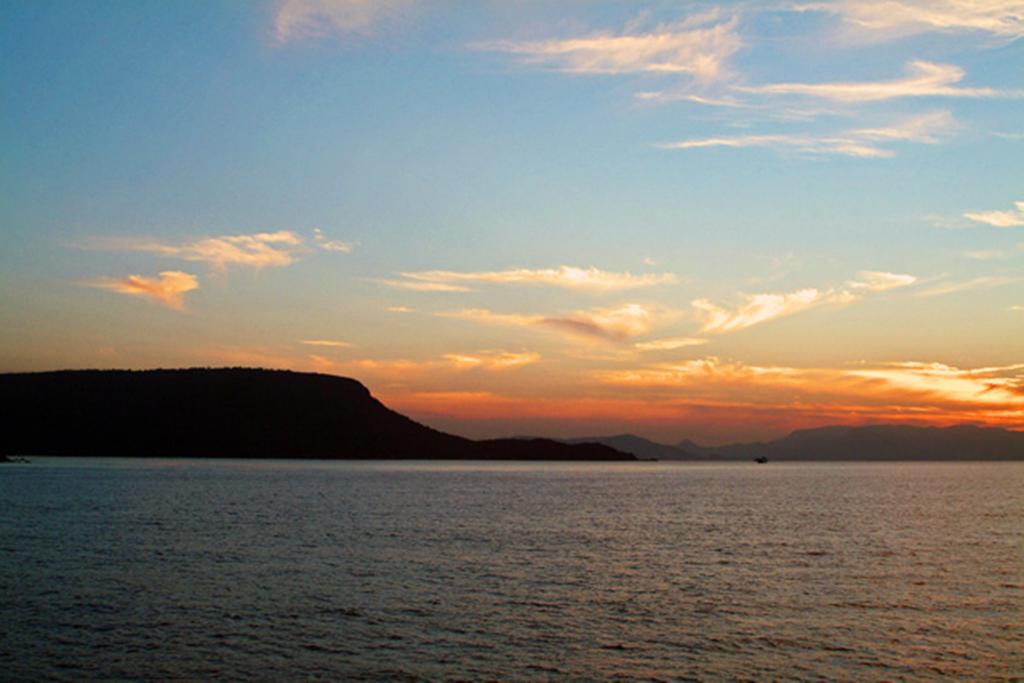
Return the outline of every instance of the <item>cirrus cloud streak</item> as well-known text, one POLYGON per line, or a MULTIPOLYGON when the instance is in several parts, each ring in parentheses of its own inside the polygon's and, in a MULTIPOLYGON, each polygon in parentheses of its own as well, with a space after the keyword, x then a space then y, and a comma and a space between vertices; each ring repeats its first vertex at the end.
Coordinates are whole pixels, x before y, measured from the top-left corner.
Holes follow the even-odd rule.
POLYGON ((989 211, 969 212, 962 214, 967 218, 973 221, 1000 228, 1008 228, 1024 226, 1024 201, 1014 202, 1015 209, 1004 211, 989 211))
POLYGON ((614 307, 583 310, 560 316, 532 315, 496 313, 487 309, 466 309, 437 313, 442 317, 462 319, 480 323, 519 327, 545 328, 567 335, 609 342, 620 342, 626 339, 646 334, 657 323, 672 315, 667 312, 637 303, 632 303, 614 307))
POLYGON ((138 275, 129 275, 123 278, 102 278, 85 282, 86 286, 105 289, 127 295, 143 297, 162 304, 172 309, 180 311, 184 309, 184 294, 199 288, 198 279, 193 275, 179 271, 163 271, 155 278, 138 275))
POLYGON ((967 369, 936 363, 906 362, 847 368, 799 368, 780 366, 755 366, 711 356, 679 363, 664 363, 632 369, 594 371, 593 376, 598 383, 631 388, 664 396, 679 392, 709 400, 752 400, 777 406, 780 411, 796 406, 836 404, 872 406, 926 417, 930 414, 973 414, 980 418, 1004 421, 1015 416, 1019 426, 1019 414, 1024 408, 1024 364, 967 369))
POLYGON ((934 144, 957 127, 955 120, 948 111, 937 111, 905 118, 887 126, 853 129, 831 134, 782 133, 774 134, 756 134, 694 138, 655 145, 664 150, 686 150, 717 147, 736 148, 759 147, 777 149, 789 149, 811 156, 830 156, 834 155, 864 158, 886 158, 895 156, 895 151, 881 145, 896 142, 910 142, 924 144, 934 144))
POLYGON ((903 78, 886 81, 805 83, 779 83, 756 86, 739 87, 738 90, 749 93, 776 95, 799 95, 826 99, 844 103, 874 102, 896 98, 915 97, 964 97, 968 98, 1011 97, 1016 98, 1022 96, 1020 91, 1001 91, 990 88, 955 87, 965 76, 964 70, 954 65, 933 63, 921 60, 909 62, 906 68, 907 75, 903 78))
POLYGON ((437 270, 401 273, 402 280, 382 280, 384 284, 394 287, 422 291, 468 291, 466 284, 529 285, 544 285, 576 290, 601 292, 620 291, 676 283, 676 277, 669 273, 635 275, 629 272, 611 272, 592 267, 585 268, 563 265, 556 268, 536 269, 512 269, 501 271, 486 271, 468 272, 437 270))
POLYGON ((188 242, 173 244, 145 238, 116 238, 95 240, 88 244, 90 248, 151 253, 194 262, 204 262, 219 270, 224 270, 229 266, 240 266, 258 268, 288 266, 295 262, 297 249, 302 243, 301 237, 292 231, 281 231, 208 237, 188 242))
POLYGON ((302 340, 299 342, 303 345, 336 348, 350 348, 354 346, 352 343, 336 340, 316 339, 314 340, 302 340))
POLYGON ((541 354, 526 350, 512 351, 501 349, 485 349, 477 351, 444 353, 437 357, 422 359, 402 358, 382 359, 368 358, 339 360, 316 354, 307 355, 307 361, 318 371, 357 377, 368 382, 406 385, 411 382, 422 384, 432 384, 452 381, 455 375, 473 374, 477 372, 500 373, 517 370, 542 361, 541 354))
POLYGON ((793 9, 804 11, 818 11, 840 16, 852 35, 879 38, 894 38, 932 31, 948 33, 974 31, 1005 39, 1012 39, 1024 36, 1024 3, 1020 0, 841 0, 834 2, 800 3, 793 5, 793 9))
POLYGON ((695 299, 691 305, 704 320, 700 333, 717 334, 733 332, 827 304, 846 305, 854 302, 866 295, 913 285, 917 282, 916 276, 876 271, 863 271, 858 274, 859 279, 846 281, 846 287, 823 290, 815 288, 807 288, 786 293, 761 293, 744 295, 742 304, 732 307, 719 306, 706 299, 695 299))
POLYGON ((478 50, 511 54, 527 64, 545 66, 571 74, 686 74, 704 83, 721 78, 726 70, 725 61, 743 46, 736 31, 737 21, 735 17, 724 18, 721 11, 712 11, 672 23, 662 24, 647 32, 627 29, 621 33, 603 32, 573 38, 530 41, 505 40, 477 43, 470 46, 478 50))

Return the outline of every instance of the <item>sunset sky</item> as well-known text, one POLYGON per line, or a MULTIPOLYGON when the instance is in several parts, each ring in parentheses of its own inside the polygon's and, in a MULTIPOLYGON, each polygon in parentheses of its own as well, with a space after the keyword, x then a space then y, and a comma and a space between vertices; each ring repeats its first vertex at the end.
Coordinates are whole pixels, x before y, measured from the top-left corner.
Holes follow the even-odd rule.
POLYGON ((388 405, 436 428, 470 436, 580 436, 631 431, 657 440, 714 443, 778 436, 793 428, 838 423, 988 424, 1024 428, 1024 0, 863 0, 719 3, 492 0, 287 0, 280 2, 30 1, 0 3, 3 162, 0 171, 0 371, 242 365, 319 371, 358 378, 388 405))

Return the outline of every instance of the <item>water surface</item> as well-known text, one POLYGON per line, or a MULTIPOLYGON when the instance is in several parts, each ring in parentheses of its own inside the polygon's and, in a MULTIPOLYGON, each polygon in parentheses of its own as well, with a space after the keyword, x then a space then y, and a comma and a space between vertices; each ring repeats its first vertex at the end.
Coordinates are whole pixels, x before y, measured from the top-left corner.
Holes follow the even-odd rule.
POLYGON ((492 678, 677 679, 714 677, 871 679, 1010 678, 1024 676, 1024 463, 608 464, 138 460, 34 458, 32 464, 0 467, 0 671, 9 679, 156 678, 492 678))

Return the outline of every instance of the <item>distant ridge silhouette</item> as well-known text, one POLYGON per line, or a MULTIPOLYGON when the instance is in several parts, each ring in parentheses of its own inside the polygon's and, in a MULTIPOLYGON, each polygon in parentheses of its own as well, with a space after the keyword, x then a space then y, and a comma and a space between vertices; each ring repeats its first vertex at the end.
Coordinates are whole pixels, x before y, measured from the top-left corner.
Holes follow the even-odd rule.
POLYGON ((656 457, 661 460, 695 460, 716 461, 749 460, 762 457, 770 461, 785 460, 823 461, 836 460, 894 461, 899 460, 1002 460, 1011 461, 1024 460, 1024 432, 964 425, 941 428, 888 424, 863 426, 829 426, 795 431, 784 437, 773 441, 732 444, 714 447, 704 447, 686 439, 673 446, 654 442, 632 434, 566 439, 566 443, 601 443, 642 458, 656 457))
POLYGON ((0 452, 25 455, 292 458, 349 459, 369 458, 398 459, 636 460, 634 456, 600 444, 570 445, 546 439, 503 439, 475 441, 433 430, 383 406, 355 379, 313 373, 241 368, 156 370, 70 370, 50 372, 0 374, 0 452))
POLYGON ((655 442, 633 434, 621 434, 612 436, 596 437, 584 437, 565 439, 568 444, 600 443, 644 459, 671 460, 702 460, 713 459, 718 456, 707 456, 679 447, 655 442))

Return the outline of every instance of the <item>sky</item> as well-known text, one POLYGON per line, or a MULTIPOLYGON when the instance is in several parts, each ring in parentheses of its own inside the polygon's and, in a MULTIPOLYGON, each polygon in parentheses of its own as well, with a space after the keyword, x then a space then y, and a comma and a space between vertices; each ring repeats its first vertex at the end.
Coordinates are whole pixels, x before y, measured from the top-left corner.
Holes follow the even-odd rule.
POLYGON ((793 429, 834 423, 982 424, 1024 429, 1024 0, 861 0, 715 3, 498 0, 284 0, 273 2, 16 0, 0 4, 0 142, 0 371, 255 365, 359 378, 385 404, 433 427, 469 436, 583 436, 631 432, 668 443, 687 438, 709 444, 777 437, 793 429))

